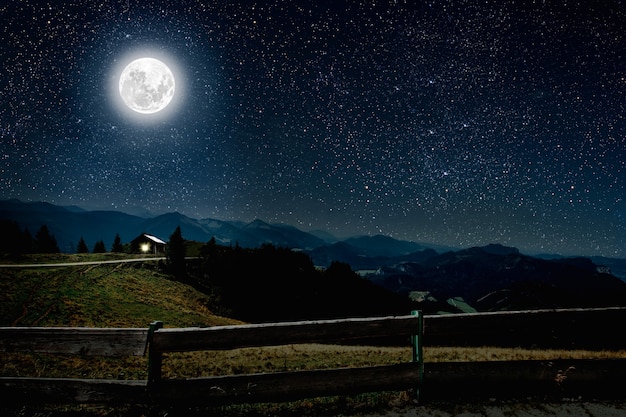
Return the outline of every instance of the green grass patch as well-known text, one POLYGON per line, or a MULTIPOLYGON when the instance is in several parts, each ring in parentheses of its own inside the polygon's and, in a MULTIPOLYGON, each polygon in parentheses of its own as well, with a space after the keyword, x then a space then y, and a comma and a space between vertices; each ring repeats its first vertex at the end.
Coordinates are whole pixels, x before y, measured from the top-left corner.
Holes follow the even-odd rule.
MULTIPOLYGON (((156 261, 149 261, 144 263, 132 263, 33 268, 6 268, 1 270, 0 281, 0 326, 48 326, 89 327, 147 327, 154 320, 163 321, 167 327, 181 327, 232 324, 238 321, 215 315, 206 307, 211 304, 208 296, 186 285, 168 279, 167 275, 159 271, 156 261)), ((100 255, 87 255, 83 260, 96 260, 100 255)), ((55 255, 55 257, 64 257, 63 263, 74 255, 55 255)))

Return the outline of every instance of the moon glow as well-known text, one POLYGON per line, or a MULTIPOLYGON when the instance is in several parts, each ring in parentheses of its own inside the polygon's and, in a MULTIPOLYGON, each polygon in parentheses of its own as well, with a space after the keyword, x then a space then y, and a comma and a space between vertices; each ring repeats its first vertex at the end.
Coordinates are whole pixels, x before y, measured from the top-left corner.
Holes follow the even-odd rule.
POLYGON ((173 73, 167 65, 158 59, 148 57, 144 57, 135 60, 128 64, 121 73, 119 80, 119 93, 124 103, 133 111, 144 114, 150 114, 158 112, 168 106, 174 96, 175 90, 175 81, 173 73))

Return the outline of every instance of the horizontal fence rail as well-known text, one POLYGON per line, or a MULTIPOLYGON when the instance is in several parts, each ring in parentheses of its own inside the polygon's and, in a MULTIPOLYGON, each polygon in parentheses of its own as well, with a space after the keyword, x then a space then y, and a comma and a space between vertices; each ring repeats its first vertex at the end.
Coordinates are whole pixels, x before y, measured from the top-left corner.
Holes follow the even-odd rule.
POLYGON ((426 364, 424 378, 424 388, 420 392, 420 400, 453 400, 483 398, 509 398, 526 399, 534 396, 545 399, 553 398, 602 399, 624 399, 624 386, 623 381, 626 374, 626 359, 557 359, 551 360, 484 361, 476 362, 443 362, 426 364))
POLYGON ((152 351, 167 352, 177 352, 218 349, 222 350, 240 348, 292 344, 326 342, 387 336, 418 334, 420 316, 395 316, 394 317, 327 320, 240 325, 185 329, 181 328, 176 329, 162 328, 154 331, 151 347, 152 351))
POLYGON ((163 403, 224 404, 259 402, 276 402, 332 395, 341 395, 390 390, 401 390, 420 387, 421 365, 415 361, 393 365, 371 366, 356 368, 339 368, 333 369, 223 376, 206 378, 161 380, 150 384, 154 401, 163 403))
POLYGON ((9 328, 0 328, 0 352, 30 352, 62 354, 96 356, 140 356, 145 355, 148 330, 144 328, 132 329, 84 328, 43 328, 11 327, 9 328))
POLYGON ((571 349, 626 349, 626 334, 617 327, 622 323, 626 323, 626 307, 609 307, 607 308, 514 311, 425 316, 424 323, 423 346, 484 346, 571 349))
POLYGON ((24 378, 0 377, 0 390, 5 404, 130 404, 147 404, 151 402, 151 397, 147 390, 146 380, 79 379, 73 378, 24 378))

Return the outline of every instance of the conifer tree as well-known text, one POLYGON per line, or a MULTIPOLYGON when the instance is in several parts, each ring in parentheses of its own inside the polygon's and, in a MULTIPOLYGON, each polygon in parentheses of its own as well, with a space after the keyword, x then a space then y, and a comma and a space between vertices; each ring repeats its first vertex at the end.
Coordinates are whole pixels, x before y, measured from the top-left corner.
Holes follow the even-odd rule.
POLYGON ((92 253, 102 253, 106 252, 106 250, 104 242, 101 240, 100 240, 95 243, 92 253))
POLYGON ((34 241, 32 236, 28 228, 25 228, 22 234, 21 238, 19 242, 20 248, 20 253, 33 253, 34 249, 34 241))
POLYGON ((120 253, 124 251, 123 245, 121 243, 121 239, 119 235, 119 233, 117 233, 114 240, 113 244, 111 248, 111 252, 120 253))
POLYGON ((185 245, 180 226, 177 226, 176 230, 170 236, 169 241, 166 247, 166 256, 168 268, 176 277, 181 278, 185 275, 186 271, 185 260, 186 252, 185 245))
POLYGON ((0 252, 15 254, 21 253, 19 243, 21 240, 22 231, 21 230, 18 223, 10 220, 0 220, 0 252))
POLYGON ((42 225, 38 232, 36 233, 34 243, 34 249, 35 253, 60 253, 57 242, 55 238, 49 231, 46 225, 42 225))
POLYGON ((85 242, 83 237, 81 236, 77 246, 77 253, 88 253, 89 251, 87 246, 85 242))

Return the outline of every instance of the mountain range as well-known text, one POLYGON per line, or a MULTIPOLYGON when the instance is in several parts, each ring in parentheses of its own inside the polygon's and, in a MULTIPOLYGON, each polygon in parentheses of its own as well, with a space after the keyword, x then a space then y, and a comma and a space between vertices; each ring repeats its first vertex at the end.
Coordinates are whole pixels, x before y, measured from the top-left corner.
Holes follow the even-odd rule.
POLYGON ((355 257, 387 257, 401 255, 426 249, 452 250, 441 246, 421 244, 397 240, 387 236, 355 237, 341 241, 329 233, 321 231, 305 232, 295 227, 283 224, 271 224, 258 219, 251 222, 218 220, 209 218, 195 219, 176 212, 154 216, 142 215, 133 215, 117 211, 88 211, 76 206, 59 206, 44 202, 24 202, 15 199, 0 201, 0 218, 17 222, 23 228, 27 228, 33 235, 44 223, 56 239, 61 252, 73 253, 78 242, 82 236, 89 248, 101 239, 109 249, 117 233, 123 242, 128 242, 144 232, 158 237, 166 241, 178 225, 185 239, 201 242, 206 242, 213 238, 221 245, 235 245, 252 248, 267 244, 323 254, 335 252, 343 245, 348 245, 355 257))
MULTIPOLYGON (((74 253, 81 236, 90 249, 97 241, 102 240, 107 248, 111 247, 116 234, 120 235, 122 243, 127 243, 142 233, 149 233, 167 241, 178 225, 185 239, 201 242, 206 242, 213 238, 220 244, 254 248, 266 244, 303 251, 308 254, 316 265, 327 267, 333 260, 349 264, 353 270, 376 270, 383 267, 392 268, 399 265, 419 265, 441 256, 461 253, 462 249, 433 244, 399 240, 383 235, 353 237, 341 240, 324 231, 306 232, 290 225, 270 223, 257 219, 251 222, 218 220, 209 218, 195 219, 179 213, 170 213, 154 216, 148 214, 136 215, 115 211, 88 211, 76 206, 61 206, 43 202, 25 202, 15 199, 0 201, 0 218, 17 222, 23 228, 27 228, 33 235, 44 223, 56 239, 61 252, 74 253)), ((604 266, 614 275, 626 282, 626 259, 591 257, 589 261, 598 266, 604 266)), ((498 245, 485 247, 490 256, 507 256, 516 248, 508 248, 498 245)), ((564 259, 558 256, 536 256, 532 259, 547 261, 564 259)))
POLYGON ((328 243, 314 235, 290 226, 278 224, 269 224, 257 219, 248 223, 237 221, 225 221, 214 219, 194 219, 179 213, 168 213, 151 217, 138 216, 116 211, 87 211, 75 206, 59 206, 44 202, 24 202, 13 199, 0 202, 0 219, 13 220, 34 234, 44 223, 56 239, 61 251, 70 253, 75 251, 76 245, 82 236, 89 248, 101 239, 109 249, 117 233, 123 242, 129 242, 140 234, 145 232, 167 241, 176 228, 180 226, 184 239, 205 242, 213 238, 222 245, 237 244, 243 247, 257 247, 265 243, 271 243, 277 246, 306 249, 320 246, 328 243))
POLYGON ((420 303, 422 310, 461 312, 593 307, 619 306, 626 304, 626 283, 611 273, 607 267, 596 265, 590 258, 577 258, 541 259, 521 254, 517 249, 498 245, 488 245, 484 247, 476 247, 436 255, 418 262, 409 261, 383 267, 364 275, 372 282, 393 292, 405 295, 420 303))

